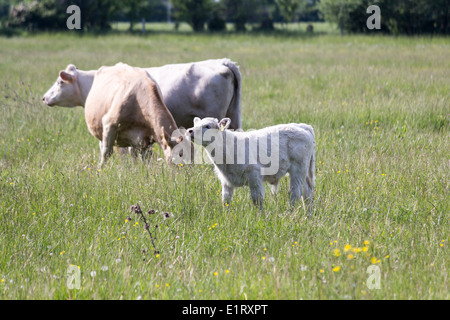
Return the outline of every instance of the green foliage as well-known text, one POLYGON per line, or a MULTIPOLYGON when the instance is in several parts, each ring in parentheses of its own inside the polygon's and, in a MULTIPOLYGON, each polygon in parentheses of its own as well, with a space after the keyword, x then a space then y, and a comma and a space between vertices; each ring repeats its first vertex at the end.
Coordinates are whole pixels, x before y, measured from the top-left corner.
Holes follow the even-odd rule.
POLYGON ((188 23, 192 28, 195 32, 204 31, 205 24, 209 18, 212 11, 213 5, 212 0, 173 0, 172 3, 174 12, 173 14, 175 19, 179 22, 183 21, 188 23))
POLYGON ((366 21, 369 16, 365 10, 371 5, 375 5, 379 6, 381 13, 381 32, 396 34, 410 34, 433 33, 450 34, 450 8, 446 0, 429 1, 423 0, 412 1, 396 0, 379 0, 375 1, 363 0, 321 0, 319 7, 327 21, 337 23, 340 28, 349 32, 373 32, 366 27, 366 21))
POLYGON ((340 29, 342 34, 343 30, 349 28, 352 24, 350 13, 357 11, 356 8, 358 8, 361 1, 359 0, 321 0, 319 4, 320 10, 324 16, 326 21, 332 22, 337 24, 340 29))
MULTIPOLYGON (((208 30, 215 31, 225 30, 225 23, 228 21, 234 24, 235 31, 245 31, 247 23, 258 24, 257 30, 274 30, 274 22, 315 21, 323 17, 329 22, 337 24, 341 32, 362 33, 419 34, 423 33, 434 34, 450 34, 450 12, 448 0, 437 0, 433 1, 421 0, 412 1, 396 0, 282 0, 172 0, 172 16, 178 25, 182 22, 188 23, 195 32, 204 30, 207 23, 208 30), (366 11, 370 5, 379 5, 381 12, 381 30, 370 30, 365 26, 369 15, 366 11)), ((133 25, 144 18, 148 21, 165 21, 167 17, 167 0, 40 0, 0 0, 0 19, 4 28, 24 28, 30 30, 51 30, 64 29, 67 17, 66 8, 73 3, 81 8, 82 30, 108 30, 111 22, 117 20, 129 22, 129 31, 133 30, 133 25)))
POLYGON ((110 24, 113 19, 117 17, 120 9, 120 0, 79 0, 69 1, 65 0, 66 3, 74 4, 79 6, 81 11, 82 28, 86 30, 103 30, 110 29, 110 24))
POLYGON ((449 2, 445 0, 427 1, 423 0, 411 1, 392 1, 382 0, 379 5, 382 10, 382 17, 384 13, 386 29, 393 34, 408 34, 433 33, 450 34, 450 9, 449 2))
POLYGON ((7 23, 7 27, 13 27, 24 26, 30 30, 47 30, 62 29, 66 27, 66 23, 67 15, 64 13, 66 8, 61 1, 49 0, 45 0, 41 1, 35 1, 27 3, 21 3, 16 6, 13 6, 10 11, 10 17, 7 23))
POLYGON ((120 2, 121 12, 124 16, 130 23, 129 27, 129 31, 131 31, 135 22, 140 21, 141 19, 149 16, 156 5, 155 1, 143 0, 124 0, 120 2))
POLYGON ((297 15, 298 15, 299 11, 303 10, 306 6, 306 0, 277 0, 275 1, 279 8, 281 16, 283 17, 285 22, 293 22, 297 15))
POLYGON ((211 31, 225 31, 226 29, 226 9, 224 3, 220 2, 214 2, 212 8, 212 12, 211 17, 208 21, 207 26, 208 24, 208 30, 211 31))
POLYGON ((230 21, 234 22, 235 31, 241 32, 246 30, 245 24, 248 22, 255 19, 256 14, 261 7, 261 1, 257 0, 224 0, 225 5, 227 9, 227 15, 230 21))
POLYGON ((85 30, 102 30, 109 29, 111 20, 117 15, 119 8, 119 1, 115 0, 43 0, 41 1, 21 2, 11 7, 9 17, 5 23, 7 27, 24 27, 30 30, 51 30, 66 29, 66 21, 68 17, 66 10, 68 6, 73 4, 79 6, 81 11, 81 27, 85 30))
POLYGON ((208 30, 211 31, 222 31, 226 30, 226 22, 220 15, 216 14, 214 14, 212 18, 208 21, 208 30))

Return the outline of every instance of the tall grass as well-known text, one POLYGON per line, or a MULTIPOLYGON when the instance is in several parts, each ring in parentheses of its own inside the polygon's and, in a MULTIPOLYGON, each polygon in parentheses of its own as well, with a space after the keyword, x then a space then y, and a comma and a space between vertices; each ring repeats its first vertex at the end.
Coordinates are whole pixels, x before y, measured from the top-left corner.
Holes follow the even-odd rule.
POLYGON ((208 35, 157 33, 145 37, 127 35, 79 36, 68 33, 5 39, 0 37, 1 112, 0 135, 0 299, 312 299, 448 299, 448 254, 449 112, 450 44, 448 38, 402 38, 355 36, 296 36, 241 34, 208 35), (82 109, 50 108, 41 104, 41 97, 56 78, 58 72, 72 62, 80 69, 93 69, 121 61, 135 66, 151 66, 224 57, 239 62, 242 78, 242 113, 244 129, 255 129, 279 123, 304 122, 313 125, 316 135, 317 177, 313 215, 310 219, 301 204, 292 210, 288 205, 288 179, 283 179, 277 195, 266 189, 265 214, 261 214, 251 203, 249 189, 238 189, 229 210, 222 207, 219 182, 210 165, 176 166, 170 169, 159 158, 163 155, 158 146, 149 164, 114 155, 103 169, 97 170, 99 157, 98 142, 88 133, 82 109), (143 223, 129 208, 138 202, 143 210, 157 209, 156 215, 147 215, 159 254, 155 255, 143 223), (70 290, 66 284, 69 265, 79 266, 82 288, 70 290), (379 267, 381 289, 369 289, 367 268, 373 264, 379 267), (162 216, 165 211, 172 214, 167 220, 162 216))

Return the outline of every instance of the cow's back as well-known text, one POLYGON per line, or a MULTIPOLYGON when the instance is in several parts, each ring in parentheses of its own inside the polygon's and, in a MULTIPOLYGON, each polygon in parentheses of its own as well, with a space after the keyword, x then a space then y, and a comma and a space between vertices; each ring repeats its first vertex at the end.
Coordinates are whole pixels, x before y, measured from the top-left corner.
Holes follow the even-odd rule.
POLYGON ((214 117, 220 119, 225 117, 228 109, 235 93, 235 86, 234 73, 223 63, 229 59, 218 59, 190 63, 178 64, 172 64, 145 69, 158 84, 162 93, 163 99, 167 107, 172 114, 178 126, 192 127, 194 117, 214 117))
POLYGON ((142 117, 142 113, 137 102, 139 95, 146 95, 149 89, 148 84, 150 79, 145 71, 123 64, 118 64, 114 66, 102 67, 96 72, 91 90, 86 100, 85 109, 85 118, 89 129, 94 136, 101 140, 103 129, 103 120, 106 115, 111 122, 136 125, 140 125, 144 126, 145 121, 142 117))

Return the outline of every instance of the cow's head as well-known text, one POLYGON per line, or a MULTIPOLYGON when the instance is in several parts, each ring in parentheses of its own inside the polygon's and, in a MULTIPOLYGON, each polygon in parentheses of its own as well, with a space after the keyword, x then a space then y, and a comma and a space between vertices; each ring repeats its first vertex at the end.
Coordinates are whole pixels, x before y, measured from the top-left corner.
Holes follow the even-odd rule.
POLYGON ((43 102, 49 106, 54 106, 56 105, 66 107, 73 107, 79 105, 81 105, 82 101, 80 90, 77 80, 78 72, 77 68, 73 64, 69 64, 65 70, 60 71, 59 75, 56 81, 50 89, 44 94, 43 98, 43 102))
POLYGON ((185 135, 187 139, 192 141, 195 143, 200 144, 204 146, 208 145, 211 141, 211 139, 208 139, 226 129, 230 126, 231 121, 228 117, 223 119, 219 122, 217 118, 213 118, 209 117, 201 119, 198 117, 194 117, 194 126, 186 131, 185 135))

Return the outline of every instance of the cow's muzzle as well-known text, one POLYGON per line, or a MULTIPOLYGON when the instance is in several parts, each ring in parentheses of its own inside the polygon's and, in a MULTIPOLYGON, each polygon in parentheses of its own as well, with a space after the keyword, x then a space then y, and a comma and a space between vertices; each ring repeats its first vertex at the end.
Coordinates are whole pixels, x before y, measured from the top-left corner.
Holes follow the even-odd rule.
POLYGON ((54 106, 54 104, 49 103, 46 97, 44 95, 42 99, 42 100, 44 104, 46 104, 48 106, 54 106))

